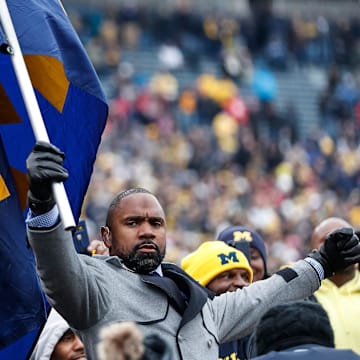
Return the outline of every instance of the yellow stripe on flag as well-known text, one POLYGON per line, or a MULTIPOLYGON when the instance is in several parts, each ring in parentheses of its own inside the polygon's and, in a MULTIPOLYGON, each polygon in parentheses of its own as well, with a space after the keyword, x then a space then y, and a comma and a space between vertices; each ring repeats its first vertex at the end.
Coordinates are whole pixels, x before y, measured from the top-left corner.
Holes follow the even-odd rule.
POLYGON ((0 174, 0 201, 4 200, 5 199, 10 196, 10 193, 8 189, 2 176, 0 174))
POLYGON ((63 64, 57 59, 55 57, 43 55, 25 55, 24 58, 33 86, 57 109, 61 114, 65 103, 67 93, 69 86, 69 82, 66 76, 63 64))

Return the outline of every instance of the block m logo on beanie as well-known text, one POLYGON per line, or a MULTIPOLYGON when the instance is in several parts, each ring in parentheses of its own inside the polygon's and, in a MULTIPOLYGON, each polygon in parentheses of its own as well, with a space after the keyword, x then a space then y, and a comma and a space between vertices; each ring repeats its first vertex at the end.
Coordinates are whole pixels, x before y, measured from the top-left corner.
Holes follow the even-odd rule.
POLYGON ((235 263, 239 263, 239 260, 235 251, 232 251, 227 254, 223 253, 218 254, 217 257, 219 257, 221 261, 221 265, 225 265, 230 263, 231 262, 235 263))
POLYGON ((249 231, 234 231, 233 234, 233 241, 237 242, 238 241, 245 240, 249 242, 251 242, 253 241, 253 237, 251 232, 249 231))

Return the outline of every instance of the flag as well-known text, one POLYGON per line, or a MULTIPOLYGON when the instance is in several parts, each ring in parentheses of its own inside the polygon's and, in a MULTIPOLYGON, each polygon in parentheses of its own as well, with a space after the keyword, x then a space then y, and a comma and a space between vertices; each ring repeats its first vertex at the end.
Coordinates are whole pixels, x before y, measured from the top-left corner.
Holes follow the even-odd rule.
MULTIPOLYGON (((101 137, 107 117, 108 109, 101 85, 93 67, 59 0, 8 0, 7 4, 17 36, 51 143, 59 147, 66 155, 64 165, 69 171, 69 178, 64 184, 76 223, 78 221, 83 201, 89 182, 101 137)), ((1 185, 3 199, 0 198, 0 229, 12 227, 12 231, 2 232, 0 247, 4 269, 8 265, 18 276, 6 277, 6 273, 0 272, 1 293, 7 292, 9 288, 19 290, 18 294, 8 293, 6 297, 0 296, 0 348, 13 343, 29 332, 31 328, 35 329, 43 319, 44 310, 31 312, 40 301, 41 292, 30 299, 23 296, 30 278, 34 293, 36 286, 32 282, 36 270, 31 250, 27 248, 24 227, 24 218, 26 211, 26 195, 27 191, 26 170, 26 159, 35 143, 35 139, 7 48, 6 35, 0 26, 0 133, 2 146, 1 163, 3 171, 1 185), (14 301, 20 301, 24 314, 28 307, 33 326, 21 327, 22 320, 17 318, 18 308, 14 301), (14 225, 7 220, 11 215, 14 225), (11 202, 18 203, 17 209, 11 202), (30 265, 27 269, 23 261, 30 265), (15 324, 19 320, 19 327, 15 324), (6 218, 4 212, 9 214, 6 218)))
POLYGON ((22 209, 21 209, 11 171, 7 161, 3 146, 0 142, 0 259, 0 281, 1 287, 0 306, 0 349, 17 339, 17 335, 21 336, 30 332, 40 326, 45 319, 44 300, 40 288, 39 281, 34 270, 34 257, 26 242, 26 232, 22 209))

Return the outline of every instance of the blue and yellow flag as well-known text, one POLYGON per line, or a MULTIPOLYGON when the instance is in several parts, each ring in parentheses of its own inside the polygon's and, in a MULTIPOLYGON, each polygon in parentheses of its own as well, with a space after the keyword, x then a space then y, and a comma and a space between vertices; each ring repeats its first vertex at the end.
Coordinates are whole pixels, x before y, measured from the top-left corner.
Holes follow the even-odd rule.
MULTIPOLYGON (((79 218, 83 201, 90 179, 98 147, 107 117, 108 109, 100 82, 90 61, 60 2, 56 0, 7 0, 8 7, 51 143, 55 144, 66 153, 65 165, 70 175, 65 184, 75 221, 79 218)), ((27 246, 24 225, 27 187, 26 174, 26 159, 35 143, 35 139, 11 61, 11 57, 6 50, 7 38, 0 26, 0 134, 1 138, 0 219, 1 237, 0 248, 1 263, 0 280, 0 348, 4 348, 37 327, 43 320, 44 308, 41 304, 41 293, 35 278, 34 260, 30 250, 27 246)))

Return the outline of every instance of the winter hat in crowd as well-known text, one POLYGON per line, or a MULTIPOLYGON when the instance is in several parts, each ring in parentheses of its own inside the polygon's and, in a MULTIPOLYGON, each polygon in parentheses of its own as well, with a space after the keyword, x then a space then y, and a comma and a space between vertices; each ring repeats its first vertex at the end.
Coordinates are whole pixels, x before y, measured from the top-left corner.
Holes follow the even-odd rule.
POLYGON ((53 352, 55 347, 61 338, 70 327, 68 323, 54 310, 56 309, 51 309, 50 313, 34 350, 31 355, 29 360, 49 360, 53 352))
POLYGON ((144 337, 138 326, 133 322, 118 322, 103 327, 100 332, 100 340, 97 346, 97 352, 99 360, 172 360, 172 351, 166 341, 156 334, 150 334, 144 337))
POLYGON ((264 263, 265 275, 267 277, 267 257, 265 245, 264 241, 260 235, 255 231, 247 227, 241 226, 230 226, 221 231, 218 236, 218 240, 224 241, 228 244, 237 247, 241 252, 241 244, 244 240, 249 242, 250 247, 258 250, 261 256, 264 263))
POLYGON ((216 276, 225 271, 228 271, 234 269, 243 269, 247 271, 249 275, 250 282, 252 282, 253 274, 249 263, 245 255, 240 251, 235 248, 228 245, 221 241, 206 241, 200 245, 198 249, 184 257, 181 262, 181 266, 185 272, 186 272, 203 286, 207 286, 216 276))
POLYGON ((314 344, 334 348, 334 334, 327 314, 323 307, 318 303, 310 301, 297 301, 291 303, 278 305, 271 308, 265 313, 258 324, 255 332, 256 336, 256 343, 257 355, 262 355, 272 351, 281 351, 293 347, 306 344, 314 344))

